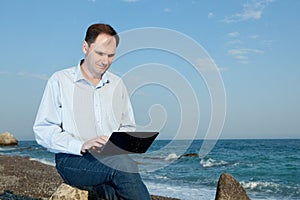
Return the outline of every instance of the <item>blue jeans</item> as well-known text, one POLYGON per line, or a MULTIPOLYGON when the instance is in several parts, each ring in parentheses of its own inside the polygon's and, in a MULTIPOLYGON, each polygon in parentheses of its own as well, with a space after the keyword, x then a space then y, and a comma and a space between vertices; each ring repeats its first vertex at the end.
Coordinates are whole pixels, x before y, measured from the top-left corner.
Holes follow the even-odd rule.
POLYGON ((136 163, 127 155, 121 155, 101 157, 94 158, 96 157, 91 154, 87 153, 81 156, 60 153, 55 155, 56 167, 57 171, 66 183, 75 187, 83 188, 91 186, 96 190, 99 197, 103 199, 113 200, 117 199, 136 200, 150 200, 150 196, 148 191, 142 180, 140 175, 138 172, 136 163))

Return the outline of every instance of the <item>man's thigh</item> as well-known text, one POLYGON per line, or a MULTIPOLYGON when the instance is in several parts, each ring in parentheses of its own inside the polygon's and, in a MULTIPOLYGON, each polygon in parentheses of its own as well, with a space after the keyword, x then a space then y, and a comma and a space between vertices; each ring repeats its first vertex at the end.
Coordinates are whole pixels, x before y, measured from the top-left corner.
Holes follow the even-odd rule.
POLYGON ((64 180, 67 183, 74 186, 87 186, 98 185, 104 183, 110 182, 112 177, 114 173, 114 170, 93 157, 91 154, 87 153, 86 155, 80 156, 68 154, 56 154, 56 168, 58 172, 64 180))

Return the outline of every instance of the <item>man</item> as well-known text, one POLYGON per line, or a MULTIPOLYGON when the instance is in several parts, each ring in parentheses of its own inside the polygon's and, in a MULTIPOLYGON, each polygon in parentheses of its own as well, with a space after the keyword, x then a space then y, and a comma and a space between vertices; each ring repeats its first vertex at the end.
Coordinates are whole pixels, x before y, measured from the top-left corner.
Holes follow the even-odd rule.
POLYGON ((116 32, 110 25, 102 24, 93 24, 88 29, 82 47, 84 58, 77 67, 68 68, 54 73, 48 81, 37 115, 33 128, 37 142, 55 154, 56 167, 63 180, 68 184, 81 188, 81 187, 92 186, 97 190, 99 197, 107 199, 150 199, 150 195, 137 170, 136 163, 127 156, 106 156, 102 158, 95 158, 92 154, 93 150, 102 147, 108 140, 111 133, 115 131, 131 131, 135 130, 135 123, 131 104, 125 86, 119 77, 107 71, 112 63, 119 43, 119 37, 116 32))

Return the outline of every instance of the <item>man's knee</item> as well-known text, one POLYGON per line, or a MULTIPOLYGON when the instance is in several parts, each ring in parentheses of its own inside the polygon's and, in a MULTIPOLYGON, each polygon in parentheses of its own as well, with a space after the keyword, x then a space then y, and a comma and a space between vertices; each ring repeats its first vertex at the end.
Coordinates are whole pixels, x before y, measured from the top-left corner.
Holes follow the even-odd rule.
POLYGON ((118 155, 114 156, 111 156, 100 160, 100 162, 101 162, 111 168, 115 170, 120 171, 127 173, 138 173, 138 168, 137 163, 133 160, 127 155, 118 155))

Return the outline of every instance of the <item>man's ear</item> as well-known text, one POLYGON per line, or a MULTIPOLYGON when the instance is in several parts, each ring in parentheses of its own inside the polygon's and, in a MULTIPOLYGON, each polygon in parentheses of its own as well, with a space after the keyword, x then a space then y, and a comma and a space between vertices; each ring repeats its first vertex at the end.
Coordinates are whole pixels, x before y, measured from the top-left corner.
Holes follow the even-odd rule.
POLYGON ((87 54, 89 47, 88 43, 85 41, 84 41, 82 46, 82 50, 85 55, 87 54))

